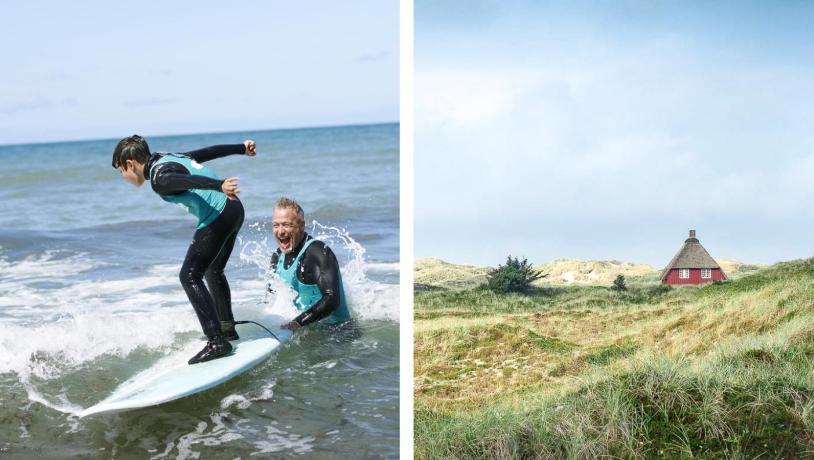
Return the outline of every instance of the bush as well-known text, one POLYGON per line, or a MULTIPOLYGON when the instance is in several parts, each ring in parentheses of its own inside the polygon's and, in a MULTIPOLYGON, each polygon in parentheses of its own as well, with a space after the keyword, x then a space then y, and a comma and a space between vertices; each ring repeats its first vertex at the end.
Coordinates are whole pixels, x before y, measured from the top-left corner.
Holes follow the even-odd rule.
POLYGON ((487 288, 495 292, 505 293, 512 292, 525 292, 531 287, 531 283, 536 280, 545 277, 540 271, 534 270, 525 258, 522 261, 518 258, 512 258, 509 254, 505 265, 500 265, 487 275, 487 288))
POLYGON ((613 283, 612 289, 616 291, 623 291, 627 290, 627 287, 625 281, 625 277, 619 273, 613 283))
POLYGON ((651 286, 646 289, 646 294, 651 302, 652 301, 659 297, 668 293, 672 291, 672 286, 665 284, 658 284, 660 285, 651 286))

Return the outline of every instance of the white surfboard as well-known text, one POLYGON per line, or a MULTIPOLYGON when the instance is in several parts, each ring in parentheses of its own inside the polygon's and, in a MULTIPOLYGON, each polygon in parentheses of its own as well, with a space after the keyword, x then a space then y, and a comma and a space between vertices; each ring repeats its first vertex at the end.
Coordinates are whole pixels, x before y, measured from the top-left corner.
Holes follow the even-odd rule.
MULTIPOLYGON (((154 365, 120 385, 111 395, 100 402, 79 412, 77 416, 82 417, 94 414, 141 408, 161 404, 188 396, 216 386, 250 369, 266 359, 280 346, 281 342, 271 337, 247 338, 231 342, 234 348, 233 355, 193 365, 186 364, 191 355, 180 353, 161 359, 154 365)), ((291 331, 279 330, 274 332, 283 342, 291 337, 291 331)), ((206 342, 201 341, 198 349, 202 348, 206 342)))

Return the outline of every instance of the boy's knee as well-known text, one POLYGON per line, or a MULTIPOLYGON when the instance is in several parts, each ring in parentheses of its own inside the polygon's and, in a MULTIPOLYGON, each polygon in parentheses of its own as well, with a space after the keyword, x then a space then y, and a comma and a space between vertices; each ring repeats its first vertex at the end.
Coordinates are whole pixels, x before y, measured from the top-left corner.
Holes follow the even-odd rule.
POLYGON ((182 285, 186 286, 195 284, 203 279, 203 274, 196 270, 190 267, 183 266, 179 274, 179 278, 182 285))
POLYGON ((178 275, 179 280, 182 285, 185 285, 189 284, 190 277, 189 275, 189 271, 184 268, 183 266, 178 275))

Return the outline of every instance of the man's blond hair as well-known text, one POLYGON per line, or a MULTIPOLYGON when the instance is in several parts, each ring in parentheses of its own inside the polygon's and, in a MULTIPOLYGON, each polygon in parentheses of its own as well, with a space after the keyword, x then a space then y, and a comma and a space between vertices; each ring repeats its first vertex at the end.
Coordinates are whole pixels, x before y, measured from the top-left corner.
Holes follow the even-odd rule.
POLYGON ((296 212, 298 220, 304 224, 304 212, 301 206, 293 199, 283 196, 278 199, 274 205, 274 209, 290 209, 296 212))

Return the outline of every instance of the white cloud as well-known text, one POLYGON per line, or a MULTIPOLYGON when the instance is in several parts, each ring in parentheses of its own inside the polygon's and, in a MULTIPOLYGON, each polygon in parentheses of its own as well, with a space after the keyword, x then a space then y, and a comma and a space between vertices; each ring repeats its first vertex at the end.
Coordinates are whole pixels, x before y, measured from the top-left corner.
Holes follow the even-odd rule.
MULTIPOLYGON (((484 241, 497 236, 502 246, 523 236, 534 245, 529 229, 550 228, 552 221, 567 232, 579 232, 586 243, 610 246, 626 238, 601 233, 613 221, 621 228, 638 228, 648 239, 647 228, 682 221, 684 225, 704 225, 705 234, 741 232, 745 224, 758 228, 763 222, 798 221, 814 198, 811 173, 814 169, 814 139, 803 121, 813 119, 807 73, 769 64, 714 63, 690 41, 674 38, 622 49, 603 49, 604 56, 593 59, 587 50, 576 59, 553 60, 521 68, 493 66, 485 59, 482 69, 469 66, 419 69, 416 78, 416 246, 420 255, 424 244, 489 253, 484 241), (428 237, 421 234, 431 228, 470 229, 450 236, 428 237), (583 234, 586 227, 596 229, 596 237, 583 234)), ((573 248, 576 235, 557 234, 558 241, 539 241, 559 256, 570 256, 552 247, 573 248)))
POLYGON ((416 117, 423 123, 450 123, 461 126, 485 122, 512 112, 520 98, 540 84, 541 78, 536 72, 524 70, 502 70, 498 71, 482 70, 475 71, 460 69, 439 69, 426 72, 418 72, 415 78, 416 109, 420 116, 416 117))

